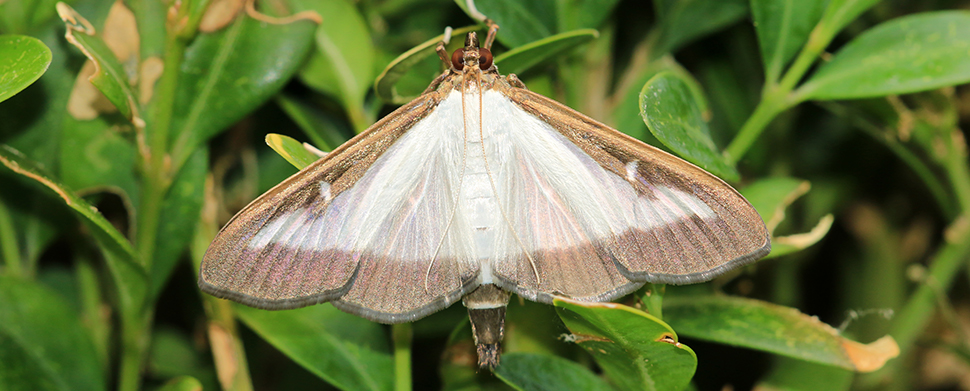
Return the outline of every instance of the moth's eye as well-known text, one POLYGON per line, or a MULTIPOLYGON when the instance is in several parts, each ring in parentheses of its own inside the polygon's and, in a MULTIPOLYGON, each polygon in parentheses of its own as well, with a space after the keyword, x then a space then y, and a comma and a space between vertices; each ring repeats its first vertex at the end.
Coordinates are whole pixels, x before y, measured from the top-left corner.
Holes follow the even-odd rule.
POLYGON ((463 65, 464 49, 457 49, 453 54, 451 58, 452 64, 455 69, 459 70, 463 70, 463 65))
POLYGON ((479 63, 481 70, 488 70, 491 66, 493 61, 493 57, 488 49, 481 48, 479 51, 479 63))

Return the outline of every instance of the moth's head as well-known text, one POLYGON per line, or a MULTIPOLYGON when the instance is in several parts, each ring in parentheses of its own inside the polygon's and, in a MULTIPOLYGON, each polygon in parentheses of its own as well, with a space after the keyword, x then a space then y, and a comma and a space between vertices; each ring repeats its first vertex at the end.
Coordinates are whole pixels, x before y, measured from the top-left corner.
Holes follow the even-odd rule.
POLYGON ((452 65, 456 70, 461 71, 467 67, 470 69, 477 67, 481 70, 487 70, 492 67, 493 59, 490 50, 486 48, 480 48, 478 38, 476 32, 469 32, 466 37, 464 48, 456 49, 451 58, 452 65))

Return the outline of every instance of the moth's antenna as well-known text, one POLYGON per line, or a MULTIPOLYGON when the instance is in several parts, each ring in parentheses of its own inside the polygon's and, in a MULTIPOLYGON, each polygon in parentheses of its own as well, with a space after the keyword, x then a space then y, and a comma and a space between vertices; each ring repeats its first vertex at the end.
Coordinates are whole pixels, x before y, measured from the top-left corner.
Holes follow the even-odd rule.
MULTIPOLYGON (((429 283, 430 273, 457 214, 457 210, 459 206, 464 176, 465 171, 467 167, 467 129, 465 129, 464 113, 465 111, 465 102, 464 93, 462 93, 462 115, 463 143, 462 166, 456 193, 450 217, 441 237, 426 271, 424 282, 425 292, 429 293, 429 283)), ((451 30, 449 26, 445 32, 445 36, 443 40, 439 45, 438 50, 440 58, 444 52, 443 60, 448 64, 452 64, 448 58, 444 46, 450 38, 451 30)), ((461 77, 461 88, 462 92, 466 89, 466 81, 465 77, 466 73, 462 72, 461 77)))
POLYGON ((466 5, 468 12, 472 18, 481 22, 486 22, 487 17, 477 9, 474 3, 474 0, 466 0, 466 5))

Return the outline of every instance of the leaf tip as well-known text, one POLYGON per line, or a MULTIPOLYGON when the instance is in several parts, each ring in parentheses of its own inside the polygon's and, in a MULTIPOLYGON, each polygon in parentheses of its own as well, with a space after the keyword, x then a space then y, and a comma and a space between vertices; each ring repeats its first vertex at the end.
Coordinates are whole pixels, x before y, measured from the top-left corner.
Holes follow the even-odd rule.
POLYGON ((880 369, 890 359, 897 357, 900 352, 898 344, 891 336, 887 335, 869 344, 864 344, 846 339, 842 340, 842 347, 857 372, 871 372, 880 369))

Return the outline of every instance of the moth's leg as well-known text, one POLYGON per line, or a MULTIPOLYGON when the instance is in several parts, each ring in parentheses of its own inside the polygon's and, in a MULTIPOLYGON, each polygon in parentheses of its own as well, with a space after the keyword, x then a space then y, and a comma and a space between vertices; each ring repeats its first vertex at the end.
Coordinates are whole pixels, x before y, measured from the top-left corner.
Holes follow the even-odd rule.
POLYGON ((514 74, 507 74, 506 78, 510 85, 514 87, 528 90, 528 89, 524 83, 514 74))
POLYGON ((499 25, 494 22, 493 20, 489 19, 485 19, 485 23, 489 28, 483 48, 490 50, 495 39, 499 28, 499 25))

